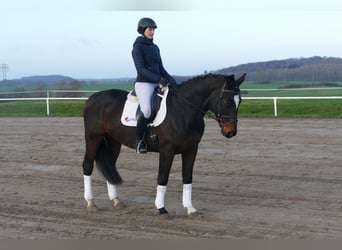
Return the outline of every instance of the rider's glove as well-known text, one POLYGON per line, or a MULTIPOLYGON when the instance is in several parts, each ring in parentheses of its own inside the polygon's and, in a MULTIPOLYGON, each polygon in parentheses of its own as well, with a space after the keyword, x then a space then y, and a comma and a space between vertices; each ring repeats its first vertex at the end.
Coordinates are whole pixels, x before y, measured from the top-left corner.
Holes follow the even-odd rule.
POLYGON ((161 87, 166 87, 168 85, 169 81, 165 78, 161 78, 159 81, 159 85, 163 86, 161 87))

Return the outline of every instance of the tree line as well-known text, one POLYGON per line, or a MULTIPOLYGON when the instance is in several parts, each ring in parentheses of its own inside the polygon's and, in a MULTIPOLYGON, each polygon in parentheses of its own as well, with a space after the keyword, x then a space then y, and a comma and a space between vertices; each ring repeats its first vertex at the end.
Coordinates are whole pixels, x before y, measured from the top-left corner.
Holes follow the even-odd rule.
POLYGON ((342 59, 329 57, 312 57, 310 58, 302 58, 294 59, 276 60, 264 62, 243 64, 235 67, 226 68, 215 71, 215 73, 228 74, 236 74, 247 73, 247 80, 250 81, 262 82, 287 81, 321 82, 342 82, 342 59))

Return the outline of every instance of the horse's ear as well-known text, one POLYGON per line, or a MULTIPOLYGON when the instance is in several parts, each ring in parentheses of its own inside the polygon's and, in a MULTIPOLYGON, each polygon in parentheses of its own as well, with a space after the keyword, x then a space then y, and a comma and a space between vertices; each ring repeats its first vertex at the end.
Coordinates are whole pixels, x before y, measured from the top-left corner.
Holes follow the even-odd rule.
POLYGON ((246 73, 244 73, 240 78, 236 80, 236 84, 239 86, 244 82, 246 75, 246 73))

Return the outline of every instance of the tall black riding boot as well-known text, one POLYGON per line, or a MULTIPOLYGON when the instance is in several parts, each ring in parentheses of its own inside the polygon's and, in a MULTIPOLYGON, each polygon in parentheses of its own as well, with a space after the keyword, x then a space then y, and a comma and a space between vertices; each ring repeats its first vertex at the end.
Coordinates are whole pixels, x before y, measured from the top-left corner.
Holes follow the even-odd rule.
POLYGON ((144 140, 144 138, 148 122, 148 119, 145 118, 143 114, 140 114, 137 120, 136 139, 136 152, 139 153, 147 153, 147 146, 144 140))

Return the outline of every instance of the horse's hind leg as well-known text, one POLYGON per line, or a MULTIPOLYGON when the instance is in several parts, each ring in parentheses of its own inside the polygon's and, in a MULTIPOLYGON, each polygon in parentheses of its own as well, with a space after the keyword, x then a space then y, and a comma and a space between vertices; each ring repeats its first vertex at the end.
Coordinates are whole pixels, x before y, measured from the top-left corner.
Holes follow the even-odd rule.
MULTIPOLYGON (((113 201, 114 207, 114 208, 119 209, 125 208, 126 207, 124 203, 119 199, 117 190, 117 186, 107 181, 107 185, 108 195, 110 200, 113 201)), ((120 153, 121 148, 121 144, 112 140, 110 140, 110 145, 114 155, 114 164, 116 164, 116 161, 120 153)))
POLYGON ((116 185, 114 185, 110 183, 107 180, 107 186, 109 199, 112 201, 113 201, 114 207, 114 208, 119 209, 125 208, 126 207, 124 203, 119 199, 116 185))
POLYGON ((86 136, 86 151, 83 162, 82 166, 83 166, 84 191, 84 197, 87 202, 87 211, 93 213, 97 211, 97 208, 93 200, 92 184, 92 180, 91 175, 93 171, 94 166, 94 162, 96 155, 97 150, 102 139, 102 136, 98 136, 94 137, 86 136))

